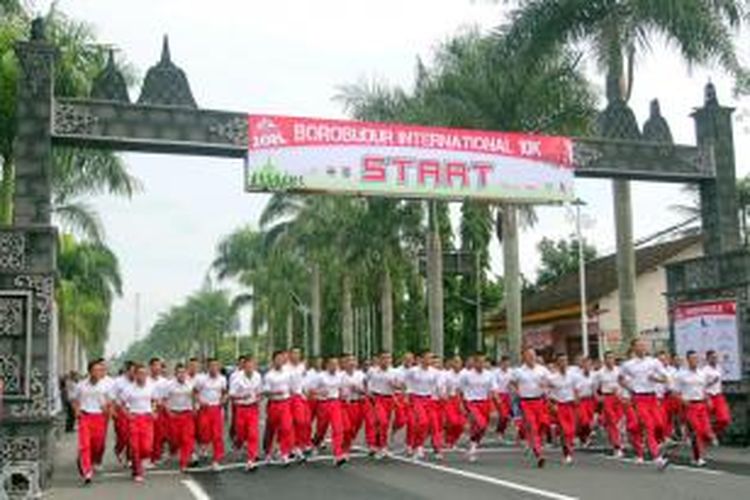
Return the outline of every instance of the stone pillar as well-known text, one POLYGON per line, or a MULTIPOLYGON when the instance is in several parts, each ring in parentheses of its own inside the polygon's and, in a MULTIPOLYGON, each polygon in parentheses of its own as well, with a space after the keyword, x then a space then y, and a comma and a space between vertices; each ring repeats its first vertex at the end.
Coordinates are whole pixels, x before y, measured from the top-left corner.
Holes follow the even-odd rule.
POLYGON ((50 223, 51 114, 53 90, 55 49, 44 40, 41 20, 33 22, 31 41, 17 44, 16 51, 19 63, 17 114, 18 131, 14 148, 14 157, 16 168, 14 226, 0 229, 0 375, 6 383, 0 407, 0 471, 6 482, 0 484, 0 491, 12 484, 24 484, 25 492, 10 492, 23 498, 46 486, 52 471, 53 437, 53 414, 57 395, 56 350, 56 318, 54 306, 54 287, 57 235, 50 223), (29 482, 8 480, 9 476, 22 476, 29 482))
POLYGON ((719 105, 714 85, 710 83, 706 86, 704 106, 695 110, 692 115, 695 121, 697 144, 706 155, 712 155, 716 174, 714 179, 701 182, 700 187, 701 213, 704 236, 704 250, 707 255, 714 255, 738 249, 740 244, 733 137, 732 114, 734 109, 719 105))

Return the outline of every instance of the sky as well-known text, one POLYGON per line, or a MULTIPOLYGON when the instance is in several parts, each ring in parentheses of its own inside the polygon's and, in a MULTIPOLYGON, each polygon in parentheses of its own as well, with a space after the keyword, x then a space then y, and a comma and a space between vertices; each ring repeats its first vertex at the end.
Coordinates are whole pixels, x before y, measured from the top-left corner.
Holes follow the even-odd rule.
MULTIPOLYGON (((475 26, 486 31, 503 22, 506 3, 481 0, 276 0, 272 2, 216 0, 209 2, 186 0, 58 0, 58 8, 75 18, 92 23, 101 42, 113 44, 142 76, 159 58, 163 33, 169 35, 172 60, 186 72, 198 105, 203 108, 330 118, 345 117, 341 104, 333 100, 342 85, 373 79, 409 88, 418 56, 428 62, 436 46, 458 32, 475 26)), ((224 236, 242 225, 255 226, 268 195, 243 193, 241 160, 136 154, 124 154, 131 172, 142 181, 144 190, 130 201, 103 196, 90 200, 105 224, 107 243, 118 255, 125 284, 124 296, 115 302, 107 351, 111 354, 124 350, 139 332, 143 337, 157 316, 201 286, 215 254, 216 243, 224 236), (141 304, 136 322, 136 296, 141 304)), ((658 97, 677 143, 694 144, 694 125, 689 113, 702 103, 704 85, 710 80, 716 84, 721 104, 738 107, 735 133, 738 175, 748 174, 748 132, 741 121, 748 121, 747 101, 732 99, 732 81, 718 70, 685 67, 674 50, 656 42, 652 52, 639 58, 631 105, 641 125, 648 117, 649 101, 658 97)), ((668 206, 687 202, 680 185, 633 182, 634 228, 636 240, 680 221, 682 217, 668 206)), ((576 194, 588 204, 582 210, 591 222, 585 236, 604 254, 615 249, 610 181, 576 179, 576 194)), ((542 237, 559 238, 572 234, 575 224, 565 207, 539 207, 539 224, 521 236, 521 262, 524 275, 533 276, 538 263, 535 246, 542 237)), ((492 273, 502 273, 501 249, 492 243, 492 273)), ((603 80, 592 65, 586 65, 594 84, 603 80)), ((35 7, 44 12, 50 1, 38 0, 35 7)), ((131 101, 140 92, 131 88, 131 101)))

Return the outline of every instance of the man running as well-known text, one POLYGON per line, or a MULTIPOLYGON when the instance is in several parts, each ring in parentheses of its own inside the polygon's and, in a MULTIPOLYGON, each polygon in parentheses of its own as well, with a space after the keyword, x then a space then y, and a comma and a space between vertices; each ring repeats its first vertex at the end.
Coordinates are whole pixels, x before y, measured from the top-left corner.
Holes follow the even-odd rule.
POLYGON ((203 456, 207 456, 207 447, 211 444, 212 452, 212 465, 213 470, 219 470, 219 465, 224 456, 224 418, 223 407, 227 399, 227 381, 221 372, 221 366, 218 360, 212 357, 208 361, 208 372, 195 378, 195 390, 199 407, 198 414, 198 441, 203 456))
POLYGON ((706 351, 706 359, 707 363, 703 369, 708 378, 708 383, 707 390, 709 411, 713 421, 713 427, 714 433, 717 438, 721 436, 726 429, 731 423, 731 413, 722 389, 723 374, 719 362, 718 354, 713 350, 706 351))
POLYGON ((520 399, 520 405, 525 425, 525 432, 529 448, 533 451, 539 468, 544 467, 543 446, 542 435, 549 426, 549 416, 545 397, 545 393, 549 385, 550 372, 542 365, 537 363, 537 356, 534 348, 527 348, 522 355, 522 365, 514 370, 511 379, 511 385, 517 393, 520 399))
POLYGON ((262 394, 262 379, 256 368, 255 360, 250 356, 245 356, 243 363, 238 375, 232 378, 230 383, 229 394, 236 411, 234 438, 238 448, 244 445, 246 449, 246 471, 254 471, 257 467, 259 440, 259 405, 262 394))
POLYGON ((620 433, 620 423, 623 418, 624 412, 620 396, 621 391, 619 381, 620 371, 616 364, 616 360, 614 355, 610 350, 604 353, 604 364, 601 369, 596 372, 595 381, 596 391, 602 399, 602 408, 603 423, 606 430, 609 442, 613 449, 614 456, 620 459, 623 455, 622 446, 622 437, 620 433))
POLYGON ((367 399, 366 377, 364 372, 357 368, 357 360, 353 355, 348 355, 343 358, 343 365, 341 395, 342 403, 348 425, 346 426, 343 445, 345 455, 348 459, 352 445, 364 423, 365 431, 365 440, 372 453, 375 451, 375 438, 374 415, 370 403, 367 399))
POLYGON ((432 352, 426 351, 420 357, 418 365, 406 373, 406 384, 409 389, 408 400, 411 413, 410 417, 413 427, 411 448, 414 452, 414 458, 420 460, 424 458, 424 443, 428 435, 432 434, 432 443, 436 458, 442 459, 442 430, 439 425, 438 410, 433 397, 438 392, 439 372, 433 366, 432 352))
POLYGON ((272 356, 272 367, 263 378, 263 391, 268 400, 266 411, 266 433, 268 439, 264 440, 264 449, 267 462, 271 462, 274 439, 278 442, 281 455, 281 465, 288 466, 291 462, 291 454, 294 444, 294 435, 293 420, 290 402, 292 380, 289 371, 284 369, 285 355, 283 351, 275 351, 272 356))
POLYGON ((135 482, 140 483, 144 482, 144 461, 150 457, 154 430, 154 408, 157 397, 154 391, 154 387, 148 383, 148 372, 144 365, 136 364, 134 382, 126 387, 121 395, 121 399, 129 422, 128 443, 131 455, 133 477, 135 482))
POLYGON ((344 449, 344 427, 345 423, 340 398, 343 381, 342 373, 338 369, 338 359, 330 356, 325 362, 325 370, 318 376, 315 388, 318 399, 318 417, 315 436, 313 442, 316 447, 320 446, 329 428, 331 429, 332 450, 334 457, 334 464, 339 467, 348 461, 344 449))
POLYGON ((620 376, 620 383, 632 393, 632 400, 638 420, 646 432, 646 440, 651 456, 658 468, 662 470, 668 466, 669 462, 661 453, 659 437, 663 435, 662 413, 657 396, 657 385, 666 383, 668 376, 661 362, 654 358, 647 355, 647 345, 643 339, 635 339, 632 344, 634 357, 622 364, 620 376))
POLYGON ((192 380, 188 379, 187 371, 184 365, 176 364, 174 372, 174 378, 167 382, 162 393, 162 403, 167 415, 172 454, 177 454, 180 471, 185 472, 189 464, 195 448, 195 403, 194 384, 192 380))
POLYGON ((478 447, 488 427, 491 414, 493 395, 496 389, 494 376, 491 372, 485 369, 485 358, 483 353, 477 353, 472 358, 471 368, 462 373, 459 385, 470 426, 470 445, 467 454, 468 460, 472 462, 476 461, 478 447))
POLYGON ((564 464, 571 464, 576 430, 576 406, 581 404, 578 389, 581 385, 582 375, 568 370, 568 360, 567 355, 561 353, 556 356, 556 371, 549 374, 548 383, 550 390, 550 397, 555 409, 558 424, 560 431, 564 464))
POLYGON ((83 478, 84 484, 88 484, 92 481, 94 473, 94 466, 101 463, 105 449, 107 422, 109 410, 108 387, 103 381, 105 370, 104 364, 98 360, 88 363, 88 377, 78 383, 73 390, 72 399, 73 412, 78 422, 78 460, 79 470, 83 478))
POLYGON ((397 384, 397 376, 391 365, 392 360, 390 352, 382 352, 378 358, 378 364, 368 369, 367 380, 368 391, 373 401, 375 420, 375 429, 376 433, 374 447, 376 451, 375 458, 381 459, 388 454, 389 434, 394 407, 394 394, 397 384))
POLYGON ((685 418, 692 435, 693 463, 700 468, 706 465, 704 454, 706 449, 714 439, 709 417, 707 403, 707 388, 709 384, 709 373, 699 368, 699 359, 697 353, 691 350, 686 353, 687 367, 679 372, 675 381, 675 386, 685 404, 685 418))

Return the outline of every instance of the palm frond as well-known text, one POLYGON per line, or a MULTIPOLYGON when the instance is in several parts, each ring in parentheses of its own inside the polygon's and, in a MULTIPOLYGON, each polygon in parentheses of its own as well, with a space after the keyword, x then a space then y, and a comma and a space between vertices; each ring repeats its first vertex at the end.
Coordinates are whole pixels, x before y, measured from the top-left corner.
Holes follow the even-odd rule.
POLYGON ((91 206, 82 202, 72 202, 58 205, 53 208, 54 217, 58 220, 60 225, 63 229, 95 242, 101 242, 104 238, 104 230, 103 225, 99 216, 91 206))

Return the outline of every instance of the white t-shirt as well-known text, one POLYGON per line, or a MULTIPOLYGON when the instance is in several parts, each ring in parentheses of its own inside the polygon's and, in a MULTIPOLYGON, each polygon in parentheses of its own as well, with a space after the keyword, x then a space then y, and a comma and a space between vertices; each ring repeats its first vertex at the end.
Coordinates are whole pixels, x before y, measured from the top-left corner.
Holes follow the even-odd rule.
POLYGON ((718 395, 722 393, 722 383, 723 377, 720 367, 713 367, 709 365, 705 365, 702 370, 705 374, 707 378, 707 386, 706 391, 709 396, 713 396, 718 395))
POLYGON ((227 389, 227 381, 225 377, 218 373, 214 378, 206 373, 195 377, 195 388, 198 393, 198 401, 201 406, 217 406, 221 404, 221 399, 222 395, 227 389))
POLYGON ((619 377, 620 373, 620 369, 616 366, 610 369, 605 366, 596 372, 595 377, 596 388, 603 394, 618 394, 620 391, 619 377))
POLYGON ((431 367, 424 369, 421 367, 414 367, 407 371, 405 380, 407 387, 407 392, 412 395, 416 396, 427 397, 433 396, 436 392, 438 381, 439 371, 431 367))
POLYGON ((88 377, 76 384, 73 390, 72 399, 78 402, 81 411, 85 413, 98 414, 103 413, 108 401, 108 386, 103 380, 99 380, 96 384, 92 384, 88 377))
POLYGON ((630 388, 636 395, 641 394, 657 394, 660 383, 651 380, 652 376, 663 377, 667 377, 668 375, 662 364, 658 359, 649 356, 642 358, 632 358, 623 363, 621 370, 621 374, 625 376, 629 382, 630 388))
POLYGON ((283 369, 280 370, 272 369, 267 372, 263 378, 263 391, 266 392, 271 400, 278 400, 289 399, 291 392, 291 372, 283 369))
POLYGON ((676 375, 674 384, 676 389, 680 394, 682 399, 687 402, 700 401, 704 401, 706 397, 706 391, 708 384, 708 378, 706 372, 697 368, 695 371, 688 369, 684 369, 679 371, 676 375))
POLYGON ((306 369, 304 363, 300 363, 296 365, 288 364, 283 367, 290 372, 290 393, 293 395, 302 395, 304 387, 303 384, 306 369))
POLYGON ((314 392, 314 388, 317 382, 317 377, 319 376, 319 372, 313 368, 309 368, 304 374, 302 380, 302 388, 304 393, 308 394, 314 392))
POLYGON ((341 372, 342 383, 341 386, 341 398, 347 401, 356 401, 361 399, 366 392, 366 375, 360 370, 354 370, 351 374, 345 371, 341 372))
POLYGON ((495 378, 490 370, 483 370, 480 372, 474 369, 470 370, 465 370, 460 377, 460 388, 464 399, 468 401, 480 401, 489 399, 492 393, 495 389, 495 378))
POLYGON ((550 390, 550 398, 557 402, 564 403, 574 402, 576 396, 576 388, 581 382, 581 376, 566 370, 565 374, 558 372, 551 373, 547 379, 550 390))
POLYGON ((249 376, 243 371, 231 380, 229 390, 229 394, 235 401, 238 405, 247 405, 254 404, 259 402, 262 394, 263 384, 261 375, 256 370, 249 376))
POLYGON ((446 397, 453 397, 459 394, 460 389, 461 377, 461 372, 457 372, 452 369, 444 371, 442 384, 443 382, 444 393, 446 397))
POLYGON ((178 412, 190 411, 193 410, 194 384, 191 380, 186 379, 184 383, 180 383, 176 378, 168 381, 163 390, 162 398, 165 402, 165 406, 171 411, 178 412))
POLYGON ((122 394, 125 389, 133 383, 127 376, 121 375, 116 378, 109 387, 110 392, 109 399, 118 403, 122 403, 122 394))
POLYGON ((580 370, 577 376, 575 388, 580 398, 588 398, 593 397, 595 393, 596 384, 596 380, 594 373, 590 372, 587 376, 584 371, 580 370))
POLYGON ((126 387, 123 392, 121 397, 125 406, 131 414, 140 415, 145 415, 152 414, 153 410, 152 404, 157 398, 154 391, 154 387, 148 383, 143 386, 133 383, 126 387))
MULTIPOLYGON (((514 369, 510 380, 517 385, 517 391, 519 396, 523 399, 529 399, 544 397, 546 387, 550 376, 549 370, 545 367, 539 364, 535 364, 533 368, 530 368, 525 364, 514 369)), ((576 371, 571 369, 571 374, 575 375, 576 371)))
POLYGON ((377 395, 392 395, 394 392, 394 385, 397 380, 397 375, 394 369, 390 368, 383 370, 380 367, 376 366, 371 368, 368 370, 367 377, 368 389, 370 393, 377 395))
POLYGON ((340 398, 343 381, 342 372, 336 372, 332 374, 326 370, 321 372, 317 378, 317 383, 315 389, 318 399, 322 401, 331 400, 336 400, 340 398))
POLYGON ((166 386, 170 380, 163 376, 156 378, 149 376, 148 381, 149 384, 153 385, 154 393, 156 398, 160 400, 164 398, 166 386))
POLYGON ((512 374, 512 370, 508 369, 504 370, 498 367, 493 370, 493 374, 495 378, 495 383, 498 393, 505 394, 509 392, 509 388, 508 386, 511 380, 512 374))

